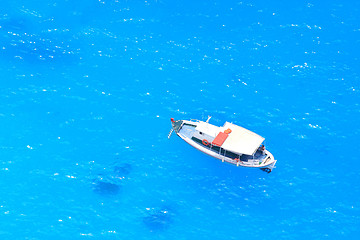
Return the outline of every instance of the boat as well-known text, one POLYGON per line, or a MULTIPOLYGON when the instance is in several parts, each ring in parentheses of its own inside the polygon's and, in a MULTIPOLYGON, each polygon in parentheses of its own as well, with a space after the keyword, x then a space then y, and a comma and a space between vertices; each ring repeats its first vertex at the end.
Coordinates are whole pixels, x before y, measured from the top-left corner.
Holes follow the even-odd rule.
POLYGON ((172 128, 168 136, 169 139, 174 131, 181 139, 182 139, 193 147, 208 155, 218 159, 223 162, 231 164, 238 167, 257 168, 269 173, 270 173, 275 166, 276 162, 273 156, 265 147, 262 143, 264 142, 265 138, 247 129, 229 122, 225 122, 223 126, 219 127, 209 123, 210 117, 205 121, 190 119, 192 120, 177 120, 171 119, 172 128))

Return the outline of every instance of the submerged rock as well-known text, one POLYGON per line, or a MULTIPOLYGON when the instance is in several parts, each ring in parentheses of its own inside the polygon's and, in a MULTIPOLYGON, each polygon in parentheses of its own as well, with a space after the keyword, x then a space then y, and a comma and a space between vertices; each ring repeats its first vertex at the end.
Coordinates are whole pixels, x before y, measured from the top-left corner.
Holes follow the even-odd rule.
POLYGON ((103 171, 97 175, 96 179, 94 179, 92 183, 94 192, 99 194, 106 195, 113 195, 118 194, 120 190, 126 176, 130 174, 132 168, 130 164, 125 163, 125 164, 115 166, 114 168, 103 168, 103 171))
POLYGON ((0 25, 1 24, 3 29, 8 32, 17 32, 15 33, 24 32, 28 30, 29 30, 29 20, 28 22, 25 18, 19 17, 13 17, 15 18, 11 18, 4 20, 6 21, 0 21, 0 25))
POLYGON ((112 195, 118 194, 120 190, 120 186, 116 184, 108 182, 105 182, 101 180, 97 180, 93 182, 93 188, 94 192, 99 193, 97 194, 112 195))
POLYGON ((114 173, 116 178, 122 178, 120 179, 127 177, 125 176, 129 175, 132 169, 132 166, 130 164, 126 163, 118 166, 116 166, 114 168, 114 173))
POLYGON ((0 19, 0 31, 1 37, 5 40, 1 50, 1 56, 9 59, 13 61, 19 61, 31 64, 48 63, 53 62, 67 64, 71 64, 79 61, 79 48, 71 47, 73 41, 66 33, 59 31, 53 31, 42 21, 34 21, 33 19, 26 17, 9 17, 4 20, 0 19))
POLYGON ((154 210, 156 209, 148 209, 149 212, 148 215, 143 218, 143 222, 150 230, 151 231, 160 231, 164 230, 168 228, 172 221, 172 213, 170 212, 166 209, 154 210))

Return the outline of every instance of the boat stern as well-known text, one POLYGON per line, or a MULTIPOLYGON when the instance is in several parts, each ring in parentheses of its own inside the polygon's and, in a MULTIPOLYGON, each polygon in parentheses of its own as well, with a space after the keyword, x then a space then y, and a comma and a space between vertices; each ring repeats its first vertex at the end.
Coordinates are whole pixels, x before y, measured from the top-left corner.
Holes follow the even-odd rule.
POLYGON ((267 150, 265 150, 266 155, 268 155, 268 157, 263 164, 264 165, 266 166, 261 166, 260 169, 264 171, 269 173, 271 172, 274 167, 275 169, 275 165, 277 161, 278 160, 275 160, 274 156, 267 150))

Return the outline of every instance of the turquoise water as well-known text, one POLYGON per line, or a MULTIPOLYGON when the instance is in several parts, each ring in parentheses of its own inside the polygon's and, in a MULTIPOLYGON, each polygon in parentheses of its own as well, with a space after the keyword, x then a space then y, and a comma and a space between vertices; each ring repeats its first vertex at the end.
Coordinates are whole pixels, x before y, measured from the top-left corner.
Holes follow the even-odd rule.
POLYGON ((360 232, 360 201, 358 149, 360 109, 359 100, 360 7, 358 1, 303 1, 287 2, 247 1, 189 1, 85 0, 69 1, 2 1, 0 11, 0 121, 1 125, 0 146, 0 239, 331 239, 358 239, 360 232), (279 162, 271 174, 257 170, 237 168, 208 157, 192 148, 175 135, 167 139, 170 128, 170 118, 206 120, 208 115, 212 116, 211 123, 218 125, 230 120, 265 137, 267 147, 279 162))

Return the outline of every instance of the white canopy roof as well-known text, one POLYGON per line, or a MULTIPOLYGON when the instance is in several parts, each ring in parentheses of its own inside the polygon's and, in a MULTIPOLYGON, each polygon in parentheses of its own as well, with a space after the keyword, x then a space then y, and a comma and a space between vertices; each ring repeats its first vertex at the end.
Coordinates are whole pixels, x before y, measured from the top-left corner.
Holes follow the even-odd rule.
POLYGON ((245 154, 250 155, 254 154, 260 145, 264 140, 264 138, 257 134, 246 129, 231 123, 227 122, 224 125, 223 129, 228 129, 228 128, 232 130, 228 137, 223 144, 222 147, 223 148, 232 152, 234 152, 240 154, 245 154))
POLYGON ((265 139, 259 135, 244 128, 228 122, 225 123, 223 127, 219 127, 205 122, 199 122, 196 128, 197 131, 202 132, 210 136, 215 138, 220 132, 230 128, 232 131, 224 142, 221 147, 226 150, 239 154, 253 155, 260 145, 265 139))

